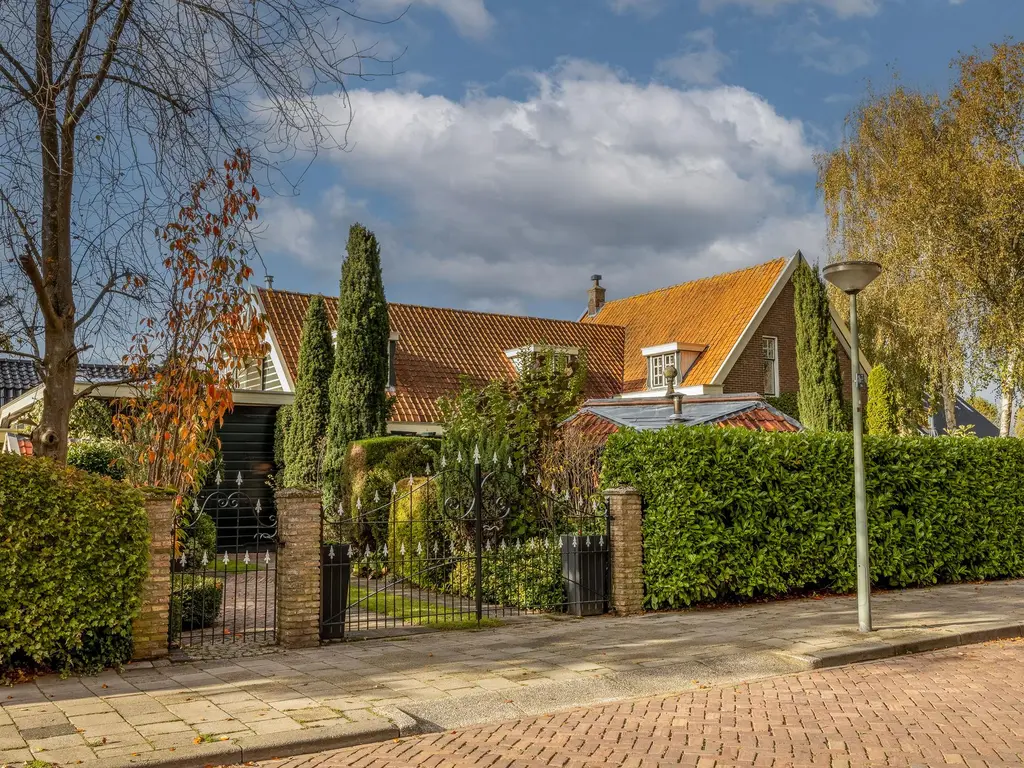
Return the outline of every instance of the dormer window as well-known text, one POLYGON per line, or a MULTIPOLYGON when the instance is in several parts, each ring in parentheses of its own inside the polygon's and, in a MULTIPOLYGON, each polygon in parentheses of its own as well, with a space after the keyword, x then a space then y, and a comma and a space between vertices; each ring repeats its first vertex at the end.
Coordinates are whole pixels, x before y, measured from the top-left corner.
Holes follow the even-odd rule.
POLYGON ((655 389, 664 388, 666 385, 665 370, 670 367, 675 367, 678 372, 678 352, 674 351, 673 352, 653 354, 648 356, 648 389, 655 389))
POLYGON ((681 383, 701 353, 707 349, 706 345, 675 342, 671 342, 666 344, 642 349, 641 352, 647 359, 648 374, 647 379, 647 390, 653 390, 664 389, 667 385, 665 370, 671 366, 676 368, 677 374, 676 380, 677 384, 681 383))
POLYGON ((579 347, 558 346, 539 344, 531 344, 522 347, 506 350, 505 355, 512 363, 517 373, 521 376, 527 365, 539 365, 542 354, 547 356, 550 365, 554 366, 558 360, 562 360, 570 367, 574 367, 580 352, 579 347))

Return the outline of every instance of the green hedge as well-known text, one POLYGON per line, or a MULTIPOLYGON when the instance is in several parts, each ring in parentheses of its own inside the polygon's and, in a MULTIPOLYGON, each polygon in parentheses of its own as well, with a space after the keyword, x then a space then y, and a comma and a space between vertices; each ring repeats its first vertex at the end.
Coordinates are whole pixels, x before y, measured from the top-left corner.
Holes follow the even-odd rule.
POLYGON ((345 466, 344 482, 347 510, 354 517, 357 512, 357 501, 361 499, 364 524, 354 531, 357 543, 362 547, 368 545, 373 548, 383 543, 387 530, 392 487, 401 480, 425 475, 428 464, 435 472, 440 439, 403 436, 389 436, 355 441, 350 444, 345 466))
POLYGON ((223 600, 223 581, 212 577, 197 577, 192 574, 175 574, 173 578, 172 595, 170 606, 170 623, 172 633, 177 637, 182 630, 202 629, 212 626, 220 613, 223 600))
POLYGON ((131 657, 131 620, 140 607, 140 587, 147 569, 148 527, 141 493, 122 483, 92 473, 66 468, 46 459, 0 454, 0 671, 22 666, 44 666, 61 670, 89 670, 122 663, 131 657))
POLYGON ((67 462, 69 466, 110 477, 116 480, 123 480, 128 474, 128 463, 125 456, 126 451, 124 445, 112 439, 98 439, 74 442, 69 445, 67 462))
MULTIPOLYGON (((855 586, 855 550, 851 436, 847 434, 776 434, 734 429, 678 427, 655 432, 620 431, 609 440, 604 457, 602 482, 606 486, 634 486, 645 500, 644 535, 646 603, 652 608, 690 605, 697 602, 775 596, 815 589, 850 591, 855 586)), ((1003 439, 870 437, 865 439, 873 583, 887 588, 1024 576, 1024 441, 1003 439)))

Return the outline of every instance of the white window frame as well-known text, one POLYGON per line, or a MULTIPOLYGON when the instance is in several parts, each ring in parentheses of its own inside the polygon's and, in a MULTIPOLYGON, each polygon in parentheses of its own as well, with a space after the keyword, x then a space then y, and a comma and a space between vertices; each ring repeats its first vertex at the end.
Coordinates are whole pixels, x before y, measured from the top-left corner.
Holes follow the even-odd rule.
POLYGON ((552 364, 556 356, 563 355, 570 364, 575 363, 580 353, 580 348, 575 346, 559 346, 543 344, 530 344, 526 346, 505 350, 505 355, 512 363, 518 375, 522 375, 524 365, 535 355, 542 353, 553 353, 552 364))
POLYGON ((765 396, 778 397, 780 388, 779 371, 779 350, 778 337, 772 336, 763 336, 761 339, 761 346, 763 373, 762 388, 767 382, 767 365, 770 361, 772 365, 772 379, 773 391, 769 392, 765 387, 762 392, 765 396), (768 353, 770 345, 773 356, 769 357, 768 353))
POLYGON ((678 350, 677 351, 663 352, 647 355, 648 371, 648 389, 652 390, 663 389, 668 385, 663 372, 670 366, 674 366, 677 371, 677 381, 674 383, 678 384, 679 356, 678 350))

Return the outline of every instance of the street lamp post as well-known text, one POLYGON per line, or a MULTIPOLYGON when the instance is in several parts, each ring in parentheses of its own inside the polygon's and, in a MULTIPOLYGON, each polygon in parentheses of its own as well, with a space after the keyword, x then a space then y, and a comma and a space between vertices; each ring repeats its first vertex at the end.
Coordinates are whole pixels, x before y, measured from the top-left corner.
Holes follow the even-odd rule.
POLYGON ((869 285, 883 270, 880 264, 868 261, 848 261, 828 265, 823 271, 825 279, 850 296, 850 321, 852 384, 851 388, 853 421, 855 504, 857 573, 858 619, 860 632, 870 632, 872 628, 870 598, 871 584, 865 474, 863 451, 863 431, 859 384, 860 371, 857 314, 857 294, 869 285))

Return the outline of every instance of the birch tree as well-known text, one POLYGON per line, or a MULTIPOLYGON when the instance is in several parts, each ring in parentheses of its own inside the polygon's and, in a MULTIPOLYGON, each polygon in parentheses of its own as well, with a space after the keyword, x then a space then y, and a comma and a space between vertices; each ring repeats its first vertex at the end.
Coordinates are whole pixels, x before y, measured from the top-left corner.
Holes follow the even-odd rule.
MULTIPOLYGON (((955 397, 964 377, 965 344, 968 340, 962 280, 957 277, 951 257, 964 246, 956 191, 950 188, 951 161, 949 120, 939 97, 898 87, 884 95, 871 94, 847 119, 847 135, 835 152, 819 157, 819 187, 823 193, 834 256, 843 259, 869 259, 883 264, 883 275, 861 296, 865 349, 872 361, 887 365, 899 400, 917 411, 927 391, 940 393, 948 424, 955 425, 955 397)), ((846 302, 837 301, 835 306, 846 309, 846 302)))

